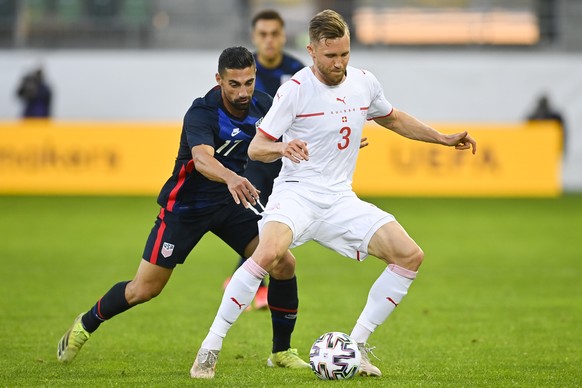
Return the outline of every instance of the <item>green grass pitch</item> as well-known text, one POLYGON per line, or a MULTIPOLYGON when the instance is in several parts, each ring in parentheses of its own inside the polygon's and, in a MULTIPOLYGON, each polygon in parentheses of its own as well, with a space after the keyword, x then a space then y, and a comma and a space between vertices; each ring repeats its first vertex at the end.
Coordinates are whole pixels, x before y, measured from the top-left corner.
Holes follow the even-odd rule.
MULTIPOLYGON (((197 350, 212 321, 222 295, 222 282, 235 266, 238 257, 216 237, 207 235, 182 266, 178 267, 164 292, 151 302, 138 306, 102 325, 71 365, 59 365, 56 360, 56 343, 77 314, 90 308, 115 282, 133 278, 145 241, 158 210, 154 197, 0 197, 0 255, 2 276, 0 282, 0 387, 77 387, 116 386, 139 387, 223 386, 237 387, 356 386, 406 387, 411 386, 470 387, 513 386, 536 387, 573 387, 582 385, 582 195, 569 195, 556 199, 468 199, 368 198, 374 203, 395 215, 426 253, 425 262, 406 299, 370 339, 380 360, 375 361, 385 375, 377 379, 357 377, 345 382, 321 382, 308 370, 267 369, 265 362, 270 350, 271 332, 269 314, 263 310, 244 313, 226 338, 214 381, 192 381, 188 373, 197 350)), ((312 242, 294 250, 298 263, 300 312, 292 343, 306 359, 313 340, 326 331, 350 331, 363 306, 370 286, 384 267, 375 257, 360 263, 346 259, 312 242)))

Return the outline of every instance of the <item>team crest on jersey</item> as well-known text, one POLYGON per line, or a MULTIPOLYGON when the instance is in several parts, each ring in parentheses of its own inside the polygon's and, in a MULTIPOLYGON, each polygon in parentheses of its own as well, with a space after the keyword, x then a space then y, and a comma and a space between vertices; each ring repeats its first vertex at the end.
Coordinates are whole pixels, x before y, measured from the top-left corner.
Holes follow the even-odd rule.
POLYGON ((258 119, 255 124, 255 128, 258 129, 263 120, 264 117, 262 117, 258 119))
POLYGON ((164 258, 167 258, 171 256, 173 252, 174 248, 174 245, 169 243, 164 242, 161 251, 161 253, 164 258))

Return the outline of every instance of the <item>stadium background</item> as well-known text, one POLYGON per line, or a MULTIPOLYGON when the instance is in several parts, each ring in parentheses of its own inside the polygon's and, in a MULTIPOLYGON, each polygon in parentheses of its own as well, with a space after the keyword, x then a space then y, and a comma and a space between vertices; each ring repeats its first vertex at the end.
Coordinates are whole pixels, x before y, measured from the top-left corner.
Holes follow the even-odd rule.
MULTIPOLYGON (((385 87, 386 95, 393 104, 446 131, 450 128, 506 128, 512 136, 512 145, 502 163, 509 166, 521 162, 524 169, 496 180, 510 182, 524 171, 545 188, 530 195, 555 195, 561 191, 574 192, 582 190, 582 29, 582 3, 575 1, 514 0, 509 2, 491 0, 401 1, 237 1, 233 0, 207 1, 64 0, 36 1, 0 0, 0 128, 3 139, 0 144, 0 191, 6 193, 35 192, 59 193, 59 189, 42 186, 29 163, 43 150, 33 150, 49 143, 58 148, 62 141, 50 130, 62 122, 75 122, 81 138, 85 129, 102 139, 106 131, 99 132, 99 127, 120 133, 129 125, 147 127, 161 122, 159 138, 168 136, 167 128, 179 129, 182 116, 192 100, 213 86, 217 55, 223 48, 234 45, 252 46, 248 38, 250 17, 259 8, 272 7, 281 11, 287 21, 289 51, 309 63, 305 50, 307 20, 320 8, 333 7, 347 15, 354 31, 352 65, 373 71, 385 87), (13 121, 18 121, 20 109, 15 93, 20 77, 37 66, 42 66, 54 91, 53 121, 34 143, 13 121), (541 94, 547 94, 555 108, 563 114, 569 135, 565 158, 544 151, 550 148, 554 152, 559 139, 531 143, 525 140, 533 132, 521 125, 541 94), (536 177, 527 160, 535 160, 556 172, 553 176, 536 177)), ((54 179, 76 181, 79 173, 48 166, 54 179)), ((501 187, 481 194, 512 195, 528 194, 526 189, 501 187)), ((363 190, 362 194, 433 194, 439 191, 429 189, 400 192, 363 190)), ((167 172, 149 177, 151 189, 127 192, 154 194, 167 172)), ((487 143, 505 143, 506 132, 488 131, 487 143)), ((81 193, 88 189, 71 190, 65 181, 62 192, 81 193)), ((174 145, 170 145, 160 157, 175 153, 174 145)), ((57 154, 71 152, 57 148, 57 154)))
MULTIPOLYGON (((159 210, 154 195, 169 172, 175 155, 182 116, 192 100, 212 86, 217 57, 224 47, 240 44, 248 45, 249 18, 256 9, 273 6, 288 19, 289 49, 304 60, 306 22, 319 6, 353 11, 368 32, 354 40, 352 64, 374 70, 394 104, 445 130, 467 127, 478 136, 480 151, 475 157, 440 147, 416 148, 415 142, 394 142, 398 136, 369 128, 374 139, 361 158, 374 165, 368 176, 355 179, 409 190, 365 199, 394 214, 427 253, 422 269, 407 299, 371 339, 384 377, 377 379, 356 378, 341 385, 362 387, 461 386, 581 387, 582 262, 578 243, 582 238, 582 141, 582 2, 578 0, 359 0, 355 1, 117 0, 0 0, 0 318, 0 385, 25 387, 100 386, 163 387, 204 386, 231 387, 324 386, 311 372, 265 368, 270 348, 269 313, 248 312, 233 328, 221 356, 215 381, 194 382, 187 375, 195 352, 215 314, 224 278, 230 274, 237 259, 230 249, 212 234, 204 237, 184 266, 174 273, 162 296, 108 322, 89 342, 73 365, 58 365, 55 356, 56 343, 76 315, 93 304, 114 281, 132 278, 146 237, 159 210), (42 63, 55 94, 54 119, 23 123, 15 91, 20 77, 42 63), (523 122, 541 92, 547 92, 556 108, 563 112, 569 132, 568 153, 561 167, 558 131, 548 123, 530 127, 523 122), (438 198, 421 185, 429 181, 454 189, 454 198, 438 198), (393 171, 377 165, 379 157, 400 156, 393 171), (526 193, 490 191, 519 183, 529 183, 526 193), (148 195, 129 195, 137 188, 148 195), (149 141, 133 142, 136 135, 149 141), (562 180, 567 194, 560 195, 562 180)), ((378 259, 357 263, 311 242, 295 249, 301 309, 293 344, 306 359, 314 339, 328 330, 350 330, 382 265, 378 259)))

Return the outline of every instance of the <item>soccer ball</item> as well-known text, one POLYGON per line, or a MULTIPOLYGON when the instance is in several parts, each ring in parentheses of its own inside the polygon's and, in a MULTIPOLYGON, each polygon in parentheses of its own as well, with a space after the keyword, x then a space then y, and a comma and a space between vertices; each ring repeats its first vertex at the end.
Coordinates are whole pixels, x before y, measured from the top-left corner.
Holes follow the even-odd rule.
POLYGON ((317 377, 323 380, 333 380, 348 379, 356 375, 359 369, 361 360, 361 353, 356 343, 351 337, 344 333, 340 332, 328 332, 319 337, 314 343, 311 348, 310 355, 310 362, 311 368, 317 377))

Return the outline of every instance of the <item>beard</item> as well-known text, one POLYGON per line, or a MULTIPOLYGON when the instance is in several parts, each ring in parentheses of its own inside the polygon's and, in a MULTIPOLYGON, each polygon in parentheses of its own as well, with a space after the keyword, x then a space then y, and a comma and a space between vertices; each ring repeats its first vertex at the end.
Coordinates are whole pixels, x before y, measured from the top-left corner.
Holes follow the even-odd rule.
POLYGON ((318 67, 318 71, 325 80, 327 85, 334 86, 339 84, 342 82, 345 75, 345 69, 341 70, 329 69, 318 67))
POLYGON ((249 109, 251 101, 251 98, 247 98, 245 99, 236 99, 230 102, 235 109, 242 111, 245 111, 249 109))

